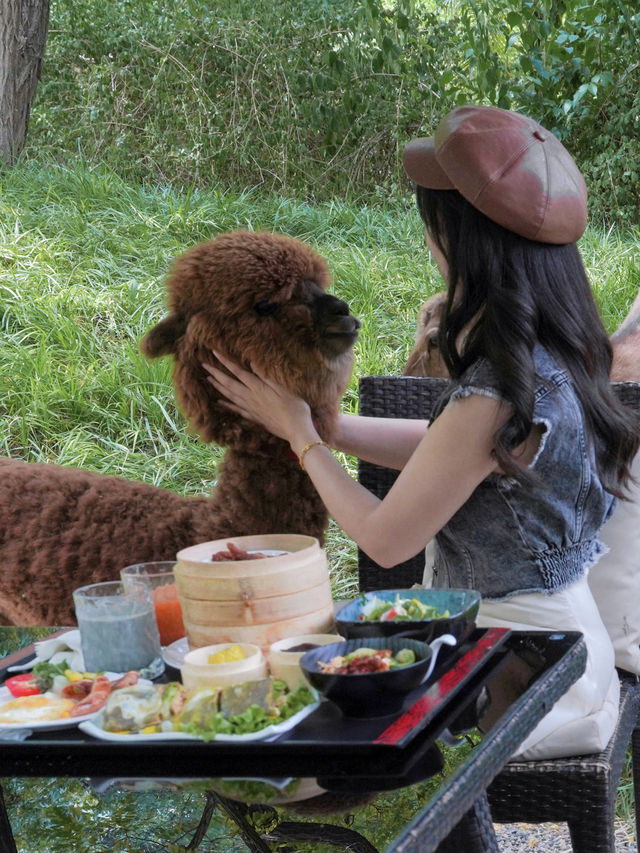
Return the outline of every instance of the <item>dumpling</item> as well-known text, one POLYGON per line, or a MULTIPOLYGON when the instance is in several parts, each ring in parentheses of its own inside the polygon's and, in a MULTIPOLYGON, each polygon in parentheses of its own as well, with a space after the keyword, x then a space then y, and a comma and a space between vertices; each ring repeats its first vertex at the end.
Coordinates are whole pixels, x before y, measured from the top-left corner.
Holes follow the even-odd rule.
POLYGON ((127 688, 123 688, 113 691, 110 695, 105 706, 102 727, 108 731, 120 731, 137 732, 148 726, 157 724, 160 720, 160 716, 162 701, 162 692, 153 684, 138 684, 127 688))

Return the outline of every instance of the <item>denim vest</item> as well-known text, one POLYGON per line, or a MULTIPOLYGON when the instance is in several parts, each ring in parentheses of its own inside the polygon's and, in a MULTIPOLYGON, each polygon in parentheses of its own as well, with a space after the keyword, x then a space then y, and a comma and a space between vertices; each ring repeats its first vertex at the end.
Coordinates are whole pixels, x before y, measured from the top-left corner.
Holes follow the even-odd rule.
MULTIPOLYGON (((539 479, 532 485, 518 483, 515 479, 502 475, 489 475, 436 536, 434 586, 478 589, 485 598, 500 599, 521 593, 557 591, 573 583, 608 550, 598 539, 599 530, 614 508, 615 500, 602 486, 595 465, 594 446, 586 431, 583 411, 568 375, 542 346, 534 349, 536 384, 533 423, 542 426, 542 438, 531 467, 539 479)), ((488 361, 481 359, 467 371, 447 396, 449 401, 476 393, 501 399, 498 380, 488 361)))

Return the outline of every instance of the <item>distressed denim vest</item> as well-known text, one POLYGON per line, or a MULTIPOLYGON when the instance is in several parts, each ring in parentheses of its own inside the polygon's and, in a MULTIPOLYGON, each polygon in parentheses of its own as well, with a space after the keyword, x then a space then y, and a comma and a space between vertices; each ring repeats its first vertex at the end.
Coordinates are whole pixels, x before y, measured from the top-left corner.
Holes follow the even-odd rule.
MULTIPOLYGON (((613 510, 615 499, 604 490, 597 473, 593 443, 587 435, 582 408, 568 375, 542 346, 536 346, 534 353, 536 384, 533 423, 541 426, 542 438, 531 467, 537 476, 535 484, 522 484, 507 476, 491 475, 482 482, 436 537, 434 586, 478 589, 485 598, 500 599, 521 593, 540 592, 552 593, 568 586, 583 575, 607 549, 598 539, 600 528, 613 510)), ((447 396, 449 401, 475 393, 500 398, 499 383, 488 361, 481 359, 467 371, 447 396)))

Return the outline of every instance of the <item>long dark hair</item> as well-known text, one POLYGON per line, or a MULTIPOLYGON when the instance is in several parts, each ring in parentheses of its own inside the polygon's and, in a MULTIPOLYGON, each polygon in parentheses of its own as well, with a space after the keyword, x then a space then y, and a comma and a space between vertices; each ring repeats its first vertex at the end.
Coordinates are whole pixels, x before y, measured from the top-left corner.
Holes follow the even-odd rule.
POLYGON ((622 498, 621 488, 630 481, 629 465, 638 448, 638 422, 633 412, 618 401, 609 382, 612 353, 577 246, 540 243, 523 238, 488 219, 454 190, 431 190, 417 186, 417 204, 426 229, 446 257, 449 268, 448 296, 440 331, 439 347, 452 377, 457 378, 482 355, 489 360, 497 374, 505 397, 514 408, 514 415, 497 433, 495 455, 504 472, 523 480, 532 476, 514 461, 511 451, 527 438, 532 426, 535 387, 534 346, 539 341, 570 374, 577 395, 581 402, 589 432, 596 442, 598 472, 606 490, 622 498), (459 353, 456 342, 466 328, 467 334, 459 353))

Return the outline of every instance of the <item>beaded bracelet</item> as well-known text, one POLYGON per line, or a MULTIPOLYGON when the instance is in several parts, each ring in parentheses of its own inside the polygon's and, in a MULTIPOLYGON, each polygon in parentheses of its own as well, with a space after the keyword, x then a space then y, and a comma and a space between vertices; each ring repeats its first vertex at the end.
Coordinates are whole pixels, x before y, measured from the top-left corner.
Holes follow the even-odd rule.
POLYGON ((322 446, 326 447, 330 449, 330 446, 327 442, 319 440, 314 440, 306 444, 302 449, 298 457, 299 464, 302 470, 307 471, 304 467, 304 460, 305 456, 309 450, 316 446, 322 446))

